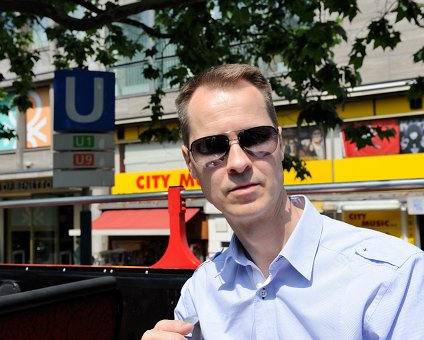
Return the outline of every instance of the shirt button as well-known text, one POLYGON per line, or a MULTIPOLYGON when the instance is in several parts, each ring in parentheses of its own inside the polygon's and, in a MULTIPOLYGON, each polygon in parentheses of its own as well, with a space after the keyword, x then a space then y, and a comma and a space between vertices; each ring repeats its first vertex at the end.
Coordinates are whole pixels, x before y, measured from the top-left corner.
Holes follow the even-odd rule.
POLYGON ((259 291, 261 292, 259 293, 261 298, 264 299, 265 299, 266 295, 267 297, 267 292, 265 288, 263 288, 259 291))

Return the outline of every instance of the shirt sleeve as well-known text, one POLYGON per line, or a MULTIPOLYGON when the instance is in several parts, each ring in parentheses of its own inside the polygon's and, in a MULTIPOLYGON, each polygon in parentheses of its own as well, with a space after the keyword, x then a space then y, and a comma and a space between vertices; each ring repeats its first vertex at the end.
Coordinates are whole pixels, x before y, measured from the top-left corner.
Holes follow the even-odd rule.
POLYGON ((193 278, 189 278, 185 283, 182 288, 181 291, 181 295, 174 311, 174 318, 177 320, 182 320, 187 317, 196 315, 196 313, 193 300, 192 298, 192 294, 190 288, 192 286, 193 282, 193 278))
POLYGON ((424 314, 424 253, 420 252, 413 255, 396 270, 392 280, 386 284, 381 286, 380 290, 376 295, 377 298, 372 302, 365 317, 364 338, 371 339, 424 339, 424 323, 422 319, 424 314))

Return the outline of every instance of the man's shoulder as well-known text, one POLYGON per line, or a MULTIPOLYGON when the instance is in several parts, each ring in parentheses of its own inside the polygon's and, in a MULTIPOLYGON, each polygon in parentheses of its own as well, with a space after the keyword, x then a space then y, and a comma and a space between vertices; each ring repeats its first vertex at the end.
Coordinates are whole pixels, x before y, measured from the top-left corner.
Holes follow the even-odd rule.
POLYGON ((419 258, 424 256, 424 252, 417 247, 400 238, 388 235, 381 232, 365 228, 353 226, 337 220, 327 219, 326 227, 324 227, 324 232, 321 245, 326 248, 354 260, 364 261, 378 265, 382 265, 386 264, 394 268, 400 268, 408 259, 416 257, 419 258))
POLYGON ((355 249, 357 255, 366 260, 371 261, 377 264, 382 263, 386 263, 394 267, 399 268, 403 266, 410 258, 423 258, 424 254, 422 250, 406 241, 399 238, 383 234, 382 234, 372 238, 362 240, 355 249))
POLYGON ((228 253, 228 248, 226 248, 219 251, 218 251, 212 255, 206 260, 199 265, 196 270, 197 271, 201 270, 202 269, 209 270, 210 267, 214 268, 215 271, 219 272, 225 264, 227 260, 229 252, 228 253))

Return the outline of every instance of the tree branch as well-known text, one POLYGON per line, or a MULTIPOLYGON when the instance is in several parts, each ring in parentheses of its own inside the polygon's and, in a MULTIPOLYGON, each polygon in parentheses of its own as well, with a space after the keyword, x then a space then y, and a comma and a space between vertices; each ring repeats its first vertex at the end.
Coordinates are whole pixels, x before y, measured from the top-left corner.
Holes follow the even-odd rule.
POLYGON ((172 36, 170 34, 166 34, 153 29, 145 24, 129 18, 125 18, 127 19, 119 20, 120 24, 121 23, 127 24, 141 29, 151 36, 158 38, 162 38, 164 39, 169 38, 172 36))
MULTIPOLYGON (((197 3, 203 2, 206 0, 145 0, 115 7, 107 10, 95 9, 84 1, 72 1, 72 3, 80 5, 97 15, 93 17, 84 17, 80 19, 74 18, 61 11, 61 9, 50 3, 45 3, 41 5, 39 1, 35 0, 0 0, 0 12, 18 12, 31 15, 47 17, 64 27, 71 30, 82 31, 97 29, 113 22, 121 22, 129 16, 148 10, 156 10, 181 6, 188 6, 197 3)), ((144 25, 144 27, 138 26, 144 29, 148 27, 144 25)))
POLYGON ((82 0, 67 0, 74 4, 78 5, 94 13, 98 14, 102 12, 102 10, 95 5, 88 1, 82 0))

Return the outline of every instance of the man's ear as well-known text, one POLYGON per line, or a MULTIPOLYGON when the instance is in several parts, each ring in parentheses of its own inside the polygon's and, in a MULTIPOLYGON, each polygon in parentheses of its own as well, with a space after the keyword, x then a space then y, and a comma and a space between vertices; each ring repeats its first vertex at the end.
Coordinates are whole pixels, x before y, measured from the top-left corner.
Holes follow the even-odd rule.
POLYGON ((280 137, 281 139, 282 137, 282 127, 280 126, 278 126, 277 130, 280 137))
POLYGON ((190 175, 193 179, 197 179, 197 176, 196 171, 192 162, 190 158, 189 152, 188 148, 184 145, 182 145, 181 148, 182 152, 187 168, 189 169, 190 175))

